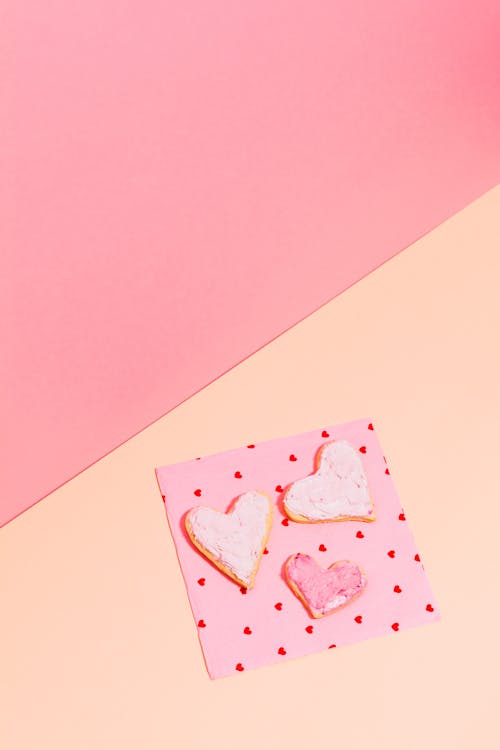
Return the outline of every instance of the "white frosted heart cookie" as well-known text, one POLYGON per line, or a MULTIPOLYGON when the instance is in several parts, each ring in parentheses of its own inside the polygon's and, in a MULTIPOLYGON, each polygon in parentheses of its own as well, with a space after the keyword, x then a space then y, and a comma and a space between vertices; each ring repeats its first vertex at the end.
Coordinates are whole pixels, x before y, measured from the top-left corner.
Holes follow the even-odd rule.
POLYGON ((376 516, 369 494, 367 481, 359 452, 344 439, 324 444, 319 450, 316 457, 316 471, 311 475, 292 483, 285 491, 283 502, 285 512, 295 522, 310 523, 355 520, 369 522, 375 520, 376 516))
POLYGON ((259 564, 269 536, 272 522, 272 506, 268 495, 255 491, 250 491, 240 495, 225 514, 211 508, 200 506, 191 509, 186 516, 185 524, 188 535, 198 550, 224 573, 243 587, 249 589, 253 587, 259 564))

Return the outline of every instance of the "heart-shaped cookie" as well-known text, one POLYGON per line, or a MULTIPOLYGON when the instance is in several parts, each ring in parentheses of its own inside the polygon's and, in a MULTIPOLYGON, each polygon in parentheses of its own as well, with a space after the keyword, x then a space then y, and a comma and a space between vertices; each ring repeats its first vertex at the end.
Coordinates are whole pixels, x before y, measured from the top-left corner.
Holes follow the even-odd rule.
POLYGON ((375 511, 369 495, 367 481, 359 453, 345 439, 324 444, 319 450, 316 457, 316 472, 291 484, 285 491, 283 503, 286 514, 294 521, 306 523, 353 520, 364 521, 375 521, 375 511))
POLYGON ((223 572, 240 585, 248 589, 253 587, 258 567, 269 536, 272 520, 272 505, 267 495, 256 491, 250 491, 240 495, 225 514, 211 508, 200 506, 191 509, 186 516, 185 524, 189 537, 198 550, 223 572))
POLYGON ((287 583, 295 594, 303 603, 314 618, 320 618, 335 611, 344 606, 361 594, 367 582, 365 574, 357 564, 348 560, 337 561, 327 569, 322 568, 311 556, 298 552, 290 557, 285 564, 285 572, 287 583))

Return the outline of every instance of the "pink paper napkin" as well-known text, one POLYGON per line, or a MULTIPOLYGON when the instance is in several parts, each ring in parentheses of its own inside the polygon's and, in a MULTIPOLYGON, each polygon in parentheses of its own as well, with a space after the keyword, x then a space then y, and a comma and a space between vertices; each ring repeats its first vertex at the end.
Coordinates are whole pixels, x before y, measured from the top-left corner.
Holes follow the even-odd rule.
POLYGON ((399 630, 439 619, 437 606, 373 426, 367 419, 253 445, 157 469, 157 475, 209 674, 215 678, 381 635, 397 636, 399 630), (251 489, 263 490, 272 498, 274 505, 273 526, 253 589, 247 592, 225 576, 195 549, 184 531, 184 516, 191 507, 202 504, 225 512, 235 497, 251 489), (299 524, 287 519, 281 507, 282 487, 313 472, 316 452, 323 443, 334 439, 345 439, 360 451, 377 517, 374 523, 350 522, 299 524), (285 582, 282 569, 287 557, 296 552, 308 553, 326 568, 338 560, 349 559, 358 563, 366 572, 368 585, 360 597, 343 608, 319 620, 313 619, 285 582))

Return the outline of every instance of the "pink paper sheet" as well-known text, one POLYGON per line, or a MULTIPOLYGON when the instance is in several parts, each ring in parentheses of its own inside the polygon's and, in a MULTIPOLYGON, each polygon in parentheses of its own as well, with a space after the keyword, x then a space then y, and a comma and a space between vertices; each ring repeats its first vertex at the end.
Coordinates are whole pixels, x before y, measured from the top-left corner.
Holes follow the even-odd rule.
POLYGON ((175 3, 110 0, 65 1, 3 0, 1 18, 0 245, 2 256, 0 307, 2 427, 0 524, 4 523, 356 281, 495 184, 500 176, 499 17, 499 0, 436 0, 381 0, 363 3, 288 0, 241 2, 190 0, 175 3))
POLYGON ((397 636, 398 630, 434 621, 439 615, 423 566, 374 430, 369 428, 370 420, 360 420, 348 424, 328 427, 157 469, 157 475, 204 655, 209 674, 215 678, 381 635, 397 636), (207 561, 193 546, 184 531, 183 517, 192 506, 203 504, 225 511, 235 497, 250 489, 258 489, 268 493, 274 502, 274 519, 266 553, 262 558, 254 589, 245 593, 207 561), (345 439, 358 448, 367 448, 361 455, 377 516, 374 523, 350 522, 312 524, 282 523, 285 518, 280 505, 280 488, 313 472, 315 452, 326 440, 345 439), (282 565, 290 555, 298 551, 308 553, 326 568, 336 560, 352 559, 365 570, 368 580, 367 588, 359 598, 338 611, 319 620, 312 619, 282 578, 282 565))

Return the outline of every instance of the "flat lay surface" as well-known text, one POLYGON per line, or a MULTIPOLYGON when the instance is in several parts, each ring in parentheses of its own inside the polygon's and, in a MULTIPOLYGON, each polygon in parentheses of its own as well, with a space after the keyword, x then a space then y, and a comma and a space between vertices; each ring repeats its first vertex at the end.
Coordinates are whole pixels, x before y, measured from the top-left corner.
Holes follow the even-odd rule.
POLYGON ((9 750, 107 750, 111 747, 156 750, 174 744, 194 750, 214 736, 222 750, 231 750, 236 736, 242 750, 262 745, 297 747, 325 744, 324 722, 291 720, 298 705, 303 716, 343 716, 332 731, 343 748, 380 747, 386 750, 480 746, 488 750, 498 747, 498 598, 493 586, 497 561, 498 447, 500 358, 498 345, 499 293, 500 192, 497 187, 390 262, 0 531, 0 594, 2 605, 0 652, 0 744, 9 750), (428 627, 419 627, 213 681, 208 677, 153 468, 247 444, 313 430, 324 424, 340 424, 367 415, 373 420, 439 606, 442 620, 428 627), (251 715, 242 732, 242 715, 251 715))
MULTIPOLYGON (((220 750, 253 750, 257 747, 332 748, 332 741, 348 750, 371 747, 387 750, 498 748, 498 597, 496 593, 499 424, 500 418, 499 294, 500 192, 497 187, 301 323, 0 530, 0 706, 0 745, 7 750, 95 750, 179 747, 194 750, 215 739, 220 750), (252 670, 214 681, 208 676, 154 469, 254 443, 365 418, 372 420, 439 607, 439 622, 252 670)), ((332 562, 337 554, 329 549, 312 556, 332 562)), ((18 481, 36 469, 26 459, 18 481)), ((376 523, 360 525, 363 533, 376 532, 376 523)), ((363 222, 363 204, 358 204, 358 221, 363 222)), ((333 624, 342 611, 324 618, 333 624)), ((312 471, 310 459, 303 466, 305 473, 312 471)))

